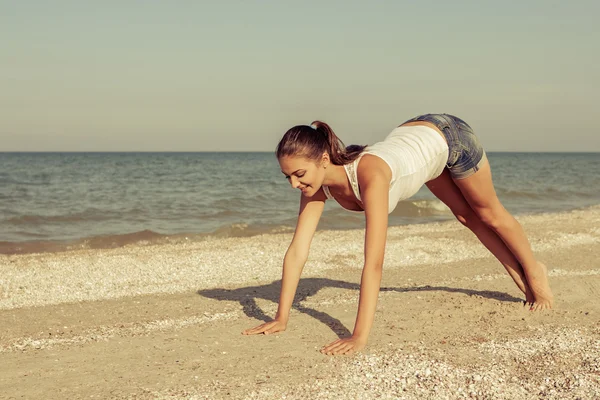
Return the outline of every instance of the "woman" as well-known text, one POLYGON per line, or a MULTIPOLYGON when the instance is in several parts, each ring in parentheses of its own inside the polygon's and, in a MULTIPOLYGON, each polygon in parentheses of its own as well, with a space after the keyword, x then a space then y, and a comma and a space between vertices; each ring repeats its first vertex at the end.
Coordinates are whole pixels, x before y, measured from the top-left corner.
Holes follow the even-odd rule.
POLYGON ((276 154, 282 171, 292 186, 302 191, 299 215, 294 236, 284 258, 282 284, 279 305, 275 319, 243 332, 245 334, 273 333, 286 329, 289 313, 302 270, 308 256, 309 247, 327 199, 334 199, 346 210, 365 213, 366 223, 364 265, 361 280, 358 312, 352 337, 337 340, 320 350, 326 354, 348 354, 364 348, 373 322, 382 274, 388 217, 399 201, 411 197, 425 183, 434 195, 447 205, 460 222, 470 229, 506 269, 526 298, 531 310, 550 309, 554 300, 547 279, 546 267, 535 259, 522 227, 498 200, 492 182, 490 166, 484 151, 469 125, 459 118, 445 114, 428 114, 411 119, 392 131, 384 141, 370 146, 350 146, 346 148, 328 125, 319 121, 291 128, 283 137, 277 147, 276 154))

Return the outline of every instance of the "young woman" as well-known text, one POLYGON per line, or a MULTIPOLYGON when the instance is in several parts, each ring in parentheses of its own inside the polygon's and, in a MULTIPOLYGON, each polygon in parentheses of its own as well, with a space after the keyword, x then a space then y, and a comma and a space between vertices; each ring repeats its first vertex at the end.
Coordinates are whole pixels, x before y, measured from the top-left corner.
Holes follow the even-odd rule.
POLYGON ((364 348, 373 322, 381 280, 388 221, 388 213, 392 212, 398 202, 415 194, 424 183, 434 195, 447 205, 459 221, 471 230, 504 267, 523 293, 532 311, 552 308, 553 298, 549 285, 545 266, 536 260, 521 225, 502 205, 496 195, 492 181, 490 166, 483 149, 469 125, 459 118, 445 114, 427 114, 408 120, 390 133, 383 141, 370 146, 350 146, 346 148, 328 125, 318 120, 308 125, 295 126, 286 132, 277 147, 276 154, 282 171, 292 186, 302 192, 299 214, 295 233, 284 258, 282 284, 278 310, 274 320, 242 332, 246 334, 270 334, 286 329, 290 310, 303 267, 308 257, 309 247, 327 199, 333 199, 349 211, 364 212, 366 220, 364 265, 361 280, 358 312, 352 336, 334 341, 320 350, 326 354, 347 354, 364 348))

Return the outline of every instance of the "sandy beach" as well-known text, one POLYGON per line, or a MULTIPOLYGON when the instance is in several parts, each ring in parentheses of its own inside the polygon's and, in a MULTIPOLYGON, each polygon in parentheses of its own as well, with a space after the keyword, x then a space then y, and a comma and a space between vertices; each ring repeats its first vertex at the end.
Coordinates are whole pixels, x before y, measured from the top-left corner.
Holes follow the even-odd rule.
POLYGON ((184 238, 165 244, 142 243, 114 249, 84 249, 65 252, 0 256, 0 399, 341 399, 465 399, 599 399, 600 395, 600 205, 585 210, 519 217, 540 260, 548 265, 551 285, 555 296, 555 310, 533 313, 523 306, 521 294, 500 265, 465 227, 454 221, 389 228, 383 279, 375 322, 368 347, 358 355, 335 357, 323 356, 318 349, 351 331, 356 314, 363 247, 363 231, 320 231, 316 233, 286 333, 244 337, 240 332, 272 317, 277 307, 282 258, 291 238, 291 233, 250 237, 195 241, 184 238))

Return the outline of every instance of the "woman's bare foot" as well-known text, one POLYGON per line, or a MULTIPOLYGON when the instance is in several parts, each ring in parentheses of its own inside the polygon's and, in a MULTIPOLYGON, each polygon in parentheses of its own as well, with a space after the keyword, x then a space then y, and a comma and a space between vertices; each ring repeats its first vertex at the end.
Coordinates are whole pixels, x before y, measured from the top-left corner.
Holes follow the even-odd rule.
POLYGON ((524 306, 531 307, 535 302, 535 298, 532 291, 529 287, 526 287, 525 295, 526 299, 524 303, 524 306))
POLYGON ((535 311, 547 309, 551 309, 553 306, 553 295, 549 285, 548 279, 547 268, 544 264, 538 261, 538 265, 544 273, 539 276, 537 276, 535 280, 528 282, 530 291, 533 295, 533 303, 530 303, 531 299, 531 295, 526 295, 527 301, 530 305, 530 310, 535 311))

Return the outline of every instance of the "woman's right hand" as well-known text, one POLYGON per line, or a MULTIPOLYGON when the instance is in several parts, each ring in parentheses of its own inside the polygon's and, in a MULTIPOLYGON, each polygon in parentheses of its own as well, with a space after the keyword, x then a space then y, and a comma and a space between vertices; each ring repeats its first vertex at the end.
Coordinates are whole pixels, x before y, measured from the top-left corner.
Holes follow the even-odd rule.
POLYGON ((286 331, 287 323, 277 319, 275 320, 268 322, 262 324, 256 327, 243 331, 241 334, 246 335, 265 334, 266 335, 278 332, 286 331))

